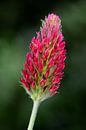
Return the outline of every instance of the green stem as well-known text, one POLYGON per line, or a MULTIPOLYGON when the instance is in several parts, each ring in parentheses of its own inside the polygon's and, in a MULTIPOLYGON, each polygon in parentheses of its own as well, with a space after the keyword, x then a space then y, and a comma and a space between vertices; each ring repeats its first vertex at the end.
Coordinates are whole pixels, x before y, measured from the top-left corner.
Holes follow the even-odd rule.
POLYGON ((33 130, 33 128, 35 121, 38 109, 40 103, 38 102, 40 101, 34 101, 33 103, 33 107, 31 115, 29 124, 27 130, 33 130))

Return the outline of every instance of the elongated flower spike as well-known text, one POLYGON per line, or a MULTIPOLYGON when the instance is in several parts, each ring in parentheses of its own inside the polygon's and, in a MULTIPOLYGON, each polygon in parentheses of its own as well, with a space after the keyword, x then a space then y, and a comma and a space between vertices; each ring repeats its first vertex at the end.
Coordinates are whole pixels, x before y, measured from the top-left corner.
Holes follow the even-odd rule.
MULTIPOLYGON (((32 99, 34 101, 41 102, 50 97, 56 94, 58 89, 60 85, 60 82, 64 73, 63 70, 65 66, 66 52, 65 47, 65 43, 64 38, 62 32, 61 25, 61 21, 59 17, 59 16, 56 15, 52 13, 53 14, 49 14, 48 17, 45 17, 45 20, 42 20, 42 27, 41 27, 39 32, 37 32, 37 36, 32 38, 32 40, 30 44, 30 47, 31 51, 27 53, 26 58, 26 60, 24 64, 24 68, 22 71, 23 78, 22 76, 21 81, 21 82, 25 89, 32 99)), ((29 128, 28 130, 33 130, 29 128)))

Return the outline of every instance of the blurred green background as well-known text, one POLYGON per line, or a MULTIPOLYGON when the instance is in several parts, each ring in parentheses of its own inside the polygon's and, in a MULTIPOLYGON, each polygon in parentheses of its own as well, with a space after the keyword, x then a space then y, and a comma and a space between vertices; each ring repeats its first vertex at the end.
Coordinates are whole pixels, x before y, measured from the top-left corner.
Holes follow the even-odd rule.
POLYGON ((63 29, 63 33, 66 41, 67 55, 65 74, 63 79, 59 90, 59 94, 41 104, 38 114, 34 129, 35 130, 86 130, 86 1, 84 0, 6 0, 1 0, 0 3, 0 130, 26 130, 30 116, 32 107, 32 102, 29 98, 25 91, 20 85, 19 81, 21 76, 21 71, 23 67, 23 64, 25 60, 25 56, 28 51, 28 46, 32 37, 36 34, 34 33, 38 31, 41 24, 40 19, 44 19, 45 15, 47 16, 51 12, 55 13, 61 17, 63 29))

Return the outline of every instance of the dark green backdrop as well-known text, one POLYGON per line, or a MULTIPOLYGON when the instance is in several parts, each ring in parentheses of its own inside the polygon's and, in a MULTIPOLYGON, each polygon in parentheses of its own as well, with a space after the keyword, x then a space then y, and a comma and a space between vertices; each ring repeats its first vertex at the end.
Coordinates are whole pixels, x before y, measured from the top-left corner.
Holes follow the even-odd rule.
POLYGON ((40 19, 44 19, 45 15, 52 12, 55 13, 61 17, 63 29, 63 33, 66 41, 67 55, 65 74, 63 79, 59 90, 59 94, 41 104, 35 125, 34 130, 86 130, 86 1, 84 0, 1 0, 0 3, 0 130, 26 130, 31 113, 32 103, 25 91, 20 85, 19 81, 21 76, 21 72, 27 51, 29 51, 28 46, 30 42, 32 37, 34 36, 36 31, 38 31, 41 24, 40 19))

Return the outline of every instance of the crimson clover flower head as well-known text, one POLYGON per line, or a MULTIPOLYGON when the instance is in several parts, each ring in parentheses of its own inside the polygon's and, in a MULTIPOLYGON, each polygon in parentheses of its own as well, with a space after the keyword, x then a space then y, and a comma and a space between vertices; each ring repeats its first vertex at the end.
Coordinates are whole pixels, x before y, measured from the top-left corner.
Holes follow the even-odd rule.
POLYGON ((37 36, 32 38, 32 40, 30 44, 30 47, 31 51, 27 53, 26 57, 26 61, 25 61, 23 70, 22 71, 22 75, 21 82, 27 92, 33 100, 37 100, 42 101, 56 94, 58 89, 60 85, 60 82, 64 73, 63 70, 65 66, 66 52, 65 47, 65 43, 63 35, 61 29, 61 21, 59 17, 55 14, 51 13, 53 14, 49 14, 48 17, 45 17, 45 20, 42 20, 42 27, 41 27, 39 32, 37 32, 37 36))

